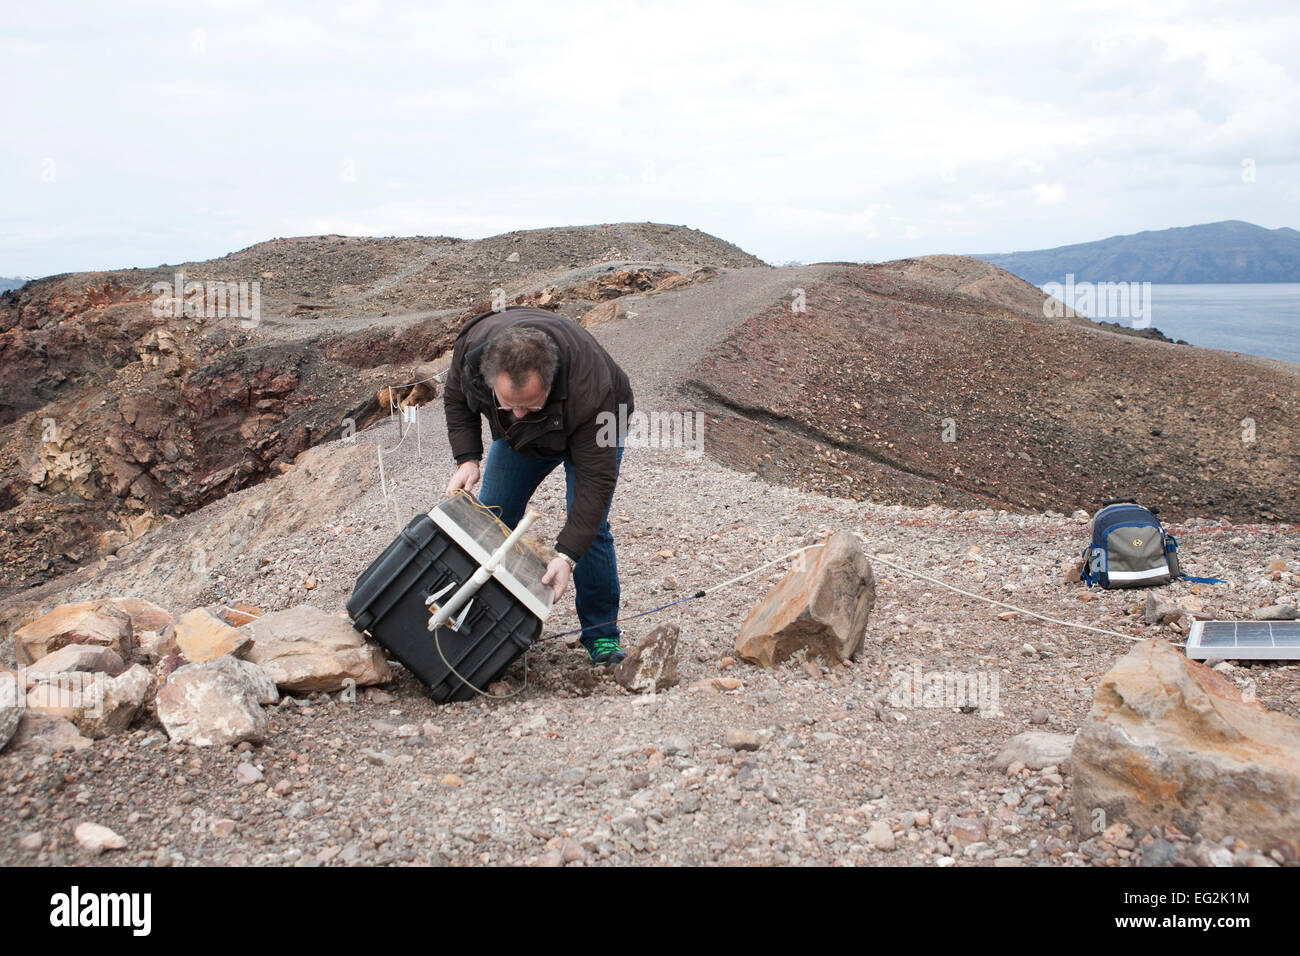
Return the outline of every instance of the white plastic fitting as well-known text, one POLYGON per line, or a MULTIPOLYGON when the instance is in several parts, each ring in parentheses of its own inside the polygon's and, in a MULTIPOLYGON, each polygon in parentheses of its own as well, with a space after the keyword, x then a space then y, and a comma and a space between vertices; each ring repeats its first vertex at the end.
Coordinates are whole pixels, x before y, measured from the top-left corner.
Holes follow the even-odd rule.
POLYGON ((502 544, 451 597, 448 601, 440 606, 427 625, 429 632, 445 625, 458 610, 467 602, 492 575, 496 569, 530 526, 540 516, 536 510, 528 509, 515 528, 502 544))

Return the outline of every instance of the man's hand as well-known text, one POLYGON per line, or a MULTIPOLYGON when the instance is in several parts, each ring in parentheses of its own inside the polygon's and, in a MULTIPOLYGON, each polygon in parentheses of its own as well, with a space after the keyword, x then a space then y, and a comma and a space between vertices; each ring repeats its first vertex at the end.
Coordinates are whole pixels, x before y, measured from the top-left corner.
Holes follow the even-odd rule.
POLYGON ((451 479, 447 487, 446 495, 450 496, 457 490, 462 488, 469 492, 477 484, 480 478, 480 468, 477 460, 469 460, 461 464, 451 479))
POLYGON ((553 600, 557 602, 565 590, 571 578, 572 568, 564 557, 557 556, 548 564, 546 573, 540 581, 544 584, 553 584, 554 592, 553 600))

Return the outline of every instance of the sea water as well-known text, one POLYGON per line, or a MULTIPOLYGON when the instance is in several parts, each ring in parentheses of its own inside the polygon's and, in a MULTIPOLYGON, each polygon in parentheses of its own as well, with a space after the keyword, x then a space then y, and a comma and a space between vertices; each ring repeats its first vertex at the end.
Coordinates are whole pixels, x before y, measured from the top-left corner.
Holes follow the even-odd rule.
MULTIPOLYGON (((1148 324, 1171 338, 1184 340, 1195 346, 1239 352, 1300 363, 1300 283, 1278 283, 1244 284, 1151 284, 1148 324)), ((1099 320, 1133 324, 1122 318, 1112 319, 1102 315, 1099 320)))

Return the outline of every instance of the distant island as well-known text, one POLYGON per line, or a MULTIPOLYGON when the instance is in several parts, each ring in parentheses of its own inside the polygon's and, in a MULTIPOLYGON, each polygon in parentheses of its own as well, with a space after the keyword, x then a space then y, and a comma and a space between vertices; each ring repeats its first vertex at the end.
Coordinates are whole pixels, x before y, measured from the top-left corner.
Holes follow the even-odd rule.
POLYGON ((0 277, 0 293, 19 288, 30 280, 22 277, 0 277))
POLYGON ((1043 250, 971 256, 1002 268, 1036 285, 1063 281, 1067 275, 1073 275, 1076 281, 1111 282, 1138 281, 1156 283, 1247 283, 1300 282, 1300 231, 1286 227, 1271 230, 1239 220, 1228 221, 1145 232, 1043 250))

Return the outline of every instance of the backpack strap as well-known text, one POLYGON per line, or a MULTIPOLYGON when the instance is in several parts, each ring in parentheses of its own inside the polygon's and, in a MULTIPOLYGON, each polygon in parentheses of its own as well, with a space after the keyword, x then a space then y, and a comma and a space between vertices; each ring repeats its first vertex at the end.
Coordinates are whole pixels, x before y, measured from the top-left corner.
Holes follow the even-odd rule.
POLYGON ((1083 550, 1081 559, 1080 574, 1081 581, 1086 584, 1091 589, 1096 582, 1096 576, 1092 575, 1090 553, 1093 547, 1089 546, 1083 550))
MULTIPOLYGON (((1216 584, 1225 583, 1220 579, 1209 577, 1198 577, 1189 575, 1182 571, 1180 566, 1180 570, 1178 575, 1178 579, 1195 583, 1208 584, 1216 584)), ((1177 548, 1177 542, 1173 535, 1166 533, 1165 538, 1165 546, 1164 550, 1167 555, 1176 552, 1177 548)))

